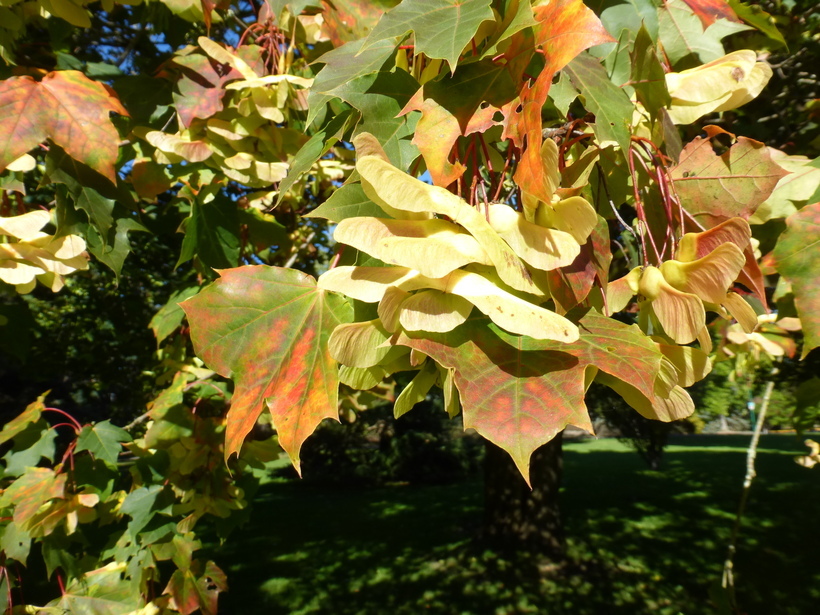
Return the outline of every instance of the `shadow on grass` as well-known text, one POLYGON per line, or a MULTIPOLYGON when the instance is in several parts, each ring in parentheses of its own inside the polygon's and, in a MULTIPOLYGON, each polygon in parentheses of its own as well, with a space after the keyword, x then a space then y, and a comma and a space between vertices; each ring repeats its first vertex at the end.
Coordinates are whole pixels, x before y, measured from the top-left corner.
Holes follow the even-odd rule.
MULTIPOLYGON (((372 613, 565 613, 570 614, 710 613, 708 591, 720 575, 744 472, 747 436, 677 438, 667 450, 662 473, 647 471, 637 455, 612 440, 568 444, 565 448, 565 484, 561 502, 569 539, 569 561, 560 567, 539 566, 531 560, 498 557, 473 540, 482 520, 481 481, 434 487, 396 487, 362 491, 323 490, 306 483, 272 483, 264 487, 256 500, 252 523, 210 554, 228 573, 231 590, 220 599, 220 612, 231 614, 372 613)), ((749 614, 801 614, 815 612, 820 596, 820 572, 814 548, 820 541, 818 474, 795 465, 791 456, 802 449, 792 436, 765 436, 758 457, 758 473, 742 531, 735 567, 740 605, 749 614)))

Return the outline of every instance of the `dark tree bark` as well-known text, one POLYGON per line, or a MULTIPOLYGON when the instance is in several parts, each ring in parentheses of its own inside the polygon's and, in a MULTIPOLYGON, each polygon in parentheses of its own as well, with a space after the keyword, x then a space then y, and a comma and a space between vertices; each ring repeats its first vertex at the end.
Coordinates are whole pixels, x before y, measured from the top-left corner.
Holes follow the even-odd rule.
POLYGON ((561 560, 565 551, 565 539, 559 505, 559 491, 561 483, 563 466, 562 451, 562 434, 558 434, 552 441, 536 450, 531 459, 531 473, 532 491, 523 479, 508 453, 487 441, 485 461, 485 514, 484 535, 496 548, 504 550, 526 551, 552 560, 561 560))

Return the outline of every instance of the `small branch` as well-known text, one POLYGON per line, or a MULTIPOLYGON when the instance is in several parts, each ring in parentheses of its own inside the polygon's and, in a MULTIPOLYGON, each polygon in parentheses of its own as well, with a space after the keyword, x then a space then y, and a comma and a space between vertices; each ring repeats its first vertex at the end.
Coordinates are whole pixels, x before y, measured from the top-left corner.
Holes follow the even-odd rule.
MULTIPOLYGON (((723 571, 722 586, 728 593, 731 607, 733 611, 738 612, 734 588, 733 566, 738 537, 745 509, 749 496, 752 483, 756 475, 755 468, 755 462, 760 435, 765 419, 770 398, 774 385, 774 380, 769 380, 766 386, 760 410, 750 444, 747 451, 746 470, 742 491, 728 549, 723 571)), ((776 373, 774 369, 772 376, 776 373)))
POLYGON ((150 418, 150 411, 142 414, 126 425, 122 428, 126 431, 130 431, 134 428, 138 426, 150 418))
POLYGON ((316 235, 316 231, 312 231, 302 244, 297 248, 284 265, 285 268, 291 268, 295 263, 298 257, 300 252, 308 246, 312 241, 316 235))

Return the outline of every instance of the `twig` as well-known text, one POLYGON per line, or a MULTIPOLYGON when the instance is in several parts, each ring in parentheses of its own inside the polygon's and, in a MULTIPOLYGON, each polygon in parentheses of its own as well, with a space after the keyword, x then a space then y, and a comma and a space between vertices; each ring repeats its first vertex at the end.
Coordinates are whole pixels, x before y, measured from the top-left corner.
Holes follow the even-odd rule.
MULTIPOLYGON (((729 601, 733 611, 738 612, 734 589, 733 562, 736 551, 737 541, 745 509, 749 496, 752 483, 756 475, 755 468, 755 462, 760 434, 763 426, 770 398, 774 385, 774 380, 769 380, 766 386, 761 407, 750 444, 747 451, 746 470, 742 491, 728 549, 723 571, 722 586, 728 593, 729 601)), ((777 370, 773 370, 772 377, 776 374, 777 370)))
POLYGON ((299 253, 311 243, 315 236, 317 232, 312 231, 302 244, 297 248, 284 265, 284 268, 291 268, 297 260, 299 253))
POLYGON ((150 416, 150 411, 142 414, 126 425, 122 428, 126 431, 130 431, 134 428, 146 421, 150 416))

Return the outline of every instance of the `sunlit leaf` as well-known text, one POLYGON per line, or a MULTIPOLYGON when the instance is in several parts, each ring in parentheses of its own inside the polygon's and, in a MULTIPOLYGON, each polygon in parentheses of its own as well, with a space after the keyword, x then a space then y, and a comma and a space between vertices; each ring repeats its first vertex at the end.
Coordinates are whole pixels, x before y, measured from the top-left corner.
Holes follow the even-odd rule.
POLYGON ((102 84, 91 80, 78 71, 49 72, 39 83, 27 76, 11 77, 0 82, 0 170, 48 138, 60 146, 73 158, 86 164, 111 180, 115 181, 114 165, 118 152, 119 134, 108 116, 111 112, 128 115, 117 97, 102 84))
POLYGON ((416 53, 424 53, 428 58, 447 60, 453 72, 460 55, 474 35, 482 22, 494 19, 490 0, 404 0, 401 4, 387 12, 381 19, 365 41, 362 51, 366 51, 372 45, 381 41, 404 35, 412 31, 414 35, 416 53))
POLYGON ((68 583, 61 597, 53 601, 48 605, 58 607, 69 613, 75 613, 85 615, 130 615, 145 604, 139 595, 132 592, 129 584, 123 581, 122 577, 126 567, 125 563, 112 562, 105 566, 86 573, 68 583))
POLYGON ((804 208, 786 219, 787 229, 780 238, 774 252, 777 271, 790 282, 795 296, 795 303, 803 326, 804 338, 802 357, 804 358, 813 348, 820 346, 820 284, 817 279, 820 268, 820 202, 804 208))
POLYGON ((119 455, 123 450, 122 443, 132 441, 129 433, 123 429, 111 424, 109 419, 98 423, 85 425, 78 436, 75 450, 79 452, 85 450, 91 452, 96 458, 104 461, 110 465, 116 466, 119 455))
POLYGON ((598 59, 588 53, 580 55, 571 62, 566 69, 574 86, 584 98, 584 104, 595 116, 594 131, 600 142, 615 141, 624 153, 629 149, 631 136, 630 125, 632 120, 633 106, 625 92, 611 81, 605 69, 598 59))
POLYGON ((581 337, 575 343, 567 344, 518 338, 487 327, 486 319, 471 319, 464 325, 447 334, 427 334, 423 338, 402 334, 397 342, 422 351, 446 369, 452 369, 464 410, 464 423, 509 452, 525 479, 529 479, 529 459, 534 450, 551 439, 568 424, 592 431, 584 400, 586 368, 593 366, 627 379, 647 395, 652 395, 662 356, 654 343, 635 326, 628 326, 590 312, 580 322, 581 337))
POLYGON ((706 28, 718 19, 722 18, 734 21, 740 21, 727 0, 683 0, 700 19, 706 28))
MULTIPOLYGON (((563 69, 583 51, 595 45, 606 43, 614 40, 606 30, 597 15, 580 0, 556 0, 540 4, 534 8, 534 16, 538 24, 534 29, 535 44, 544 55, 545 65, 533 85, 525 85, 521 93, 520 102, 507 118, 505 136, 512 136, 521 147, 525 136, 527 145, 523 158, 515 174, 515 181, 521 185, 523 191, 547 203, 550 199, 549 186, 544 183, 545 176, 542 155, 542 128, 541 111, 546 101, 554 75, 558 71, 563 69)), ((617 107, 612 111, 616 112, 621 109, 617 107)), ((623 117, 631 117, 631 105, 629 115, 623 117)), ((608 76, 604 79, 610 84, 608 76)), ((573 82, 577 89, 578 83, 573 82)))
POLYGON ((725 54, 721 39, 733 33, 748 30, 748 26, 724 19, 720 19, 705 28, 702 22, 682 0, 669 0, 658 10, 659 20, 659 36, 665 52, 673 65, 690 55, 698 57, 701 62, 709 62, 725 54))
POLYGON ((409 168, 412 162, 418 155, 418 150, 411 142, 418 118, 416 114, 400 116, 400 112, 419 88, 419 83, 405 71, 400 70, 393 72, 374 72, 349 81, 333 90, 333 94, 344 100, 357 109, 363 115, 356 131, 364 131, 373 135, 381 144, 393 164, 400 168, 409 168))
POLYGON ((6 507, 14 503, 13 520, 24 529, 28 529, 27 524, 43 504, 54 498, 63 498, 65 494, 67 474, 57 474, 50 468, 30 468, 5 489, 0 497, 0 507, 6 507))
POLYGON ((319 112, 332 97, 334 90, 361 76, 381 70, 388 71, 394 67, 395 48, 398 43, 398 38, 383 40, 369 46, 363 51, 364 39, 354 40, 329 51, 318 58, 317 63, 323 63, 324 67, 318 73, 308 95, 309 110, 307 123, 311 124, 319 112))
POLYGON ((198 356, 219 373, 234 379, 236 387, 227 419, 225 458, 239 451, 245 437, 251 430, 266 404, 269 409, 281 444, 298 470, 300 446, 323 418, 338 418, 338 373, 335 362, 327 350, 327 340, 337 326, 351 317, 347 304, 317 288, 313 278, 294 270, 260 266, 248 266, 222 271, 219 280, 182 304, 191 325, 191 336, 198 356))
POLYGON ((697 137, 685 146, 678 165, 670 170, 677 191, 688 212, 707 229, 733 217, 748 218, 761 203, 767 199, 780 179, 788 173, 772 160, 768 148, 760 142, 741 137, 723 154, 718 155, 712 147, 710 138, 725 131, 711 127, 706 127, 708 138, 697 137))

